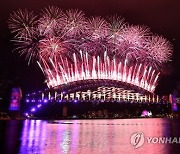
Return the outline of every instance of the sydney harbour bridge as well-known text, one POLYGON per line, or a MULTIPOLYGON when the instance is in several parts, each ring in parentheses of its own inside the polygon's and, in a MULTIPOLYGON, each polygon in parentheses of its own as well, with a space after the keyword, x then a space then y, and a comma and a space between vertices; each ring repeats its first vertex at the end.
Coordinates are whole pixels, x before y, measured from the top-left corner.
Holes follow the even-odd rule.
POLYGON ((171 59, 172 51, 172 47, 169 41, 162 37, 152 33, 148 27, 144 26, 136 26, 128 24, 122 17, 112 16, 107 18, 97 17, 87 17, 82 11, 76 10, 68 10, 64 12, 61 9, 51 5, 50 7, 44 8, 38 16, 31 11, 23 10, 19 10, 12 13, 8 22, 16 46, 15 50, 26 57, 30 65, 35 61, 46 77, 47 89, 38 92, 34 92, 26 95, 25 102, 30 105, 29 111, 26 112, 26 116, 32 115, 42 108, 46 104, 62 104, 65 106, 70 103, 99 104, 127 103, 131 104, 154 104, 163 103, 165 102, 154 93, 156 87, 160 76, 163 71, 161 67, 171 59))
MULTIPOLYGON (((87 113, 92 110, 105 112, 110 111, 121 111, 121 113, 126 112, 126 110, 130 111, 135 116, 140 116, 141 112, 146 109, 155 112, 155 114, 167 114, 170 110, 171 106, 170 103, 164 100, 157 95, 138 87, 130 85, 131 84, 121 82, 114 80, 86 80, 82 81, 78 81, 52 88, 26 95, 25 101, 27 106, 25 115, 28 117, 35 116, 41 116, 43 115, 50 116, 54 115, 67 117, 69 115, 83 114, 87 113)), ((105 116, 107 113, 103 113, 105 118, 105 116)))

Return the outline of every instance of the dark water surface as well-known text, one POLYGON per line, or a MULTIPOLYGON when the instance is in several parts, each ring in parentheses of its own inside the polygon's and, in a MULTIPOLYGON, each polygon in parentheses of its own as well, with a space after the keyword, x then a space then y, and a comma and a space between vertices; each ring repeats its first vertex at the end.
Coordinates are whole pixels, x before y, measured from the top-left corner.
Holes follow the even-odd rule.
POLYGON ((130 142, 131 135, 136 132, 143 132, 145 137, 180 137, 180 121, 178 120, 162 119, 130 119, 108 120, 60 120, 56 121, 40 120, 26 120, 22 121, 14 120, 0 121, 0 153, 10 154, 13 153, 27 154, 31 153, 44 154, 56 154, 70 153, 74 154, 79 153, 83 154, 96 153, 111 154, 116 153, 121 154, 131 154, 136 153, 148 154, 155 153, 155 154, 172 153, 170 154, 179 153, 180 154, 180 144, 175 143, 173 144, 168 143, 164 144, 160 143, 152 144, 154 143, 147 143, 146 139, 142 147, 137 148, 137 149, 132 146, 130 142))

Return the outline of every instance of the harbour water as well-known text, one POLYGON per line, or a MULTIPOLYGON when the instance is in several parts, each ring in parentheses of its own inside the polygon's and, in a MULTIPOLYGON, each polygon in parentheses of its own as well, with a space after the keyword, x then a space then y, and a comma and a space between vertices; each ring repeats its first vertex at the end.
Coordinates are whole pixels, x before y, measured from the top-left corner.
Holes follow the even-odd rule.
POLYGON ((150 118, 146 119, 130 119, 98 120, 8 120, 0 121, 0 147, 1 145, 0 153, 11 154, 11 153, 30 154, 64 154, 68 153, 77 154, 89 154, 93 153, 102 154, 116 153, 121 154, 135 153, 150 154, 152 153, 157 154, 171 153, 172 154, 176 153, 180 153, 180 143, 148 143, 145 137, 180 137, 180 121, 177 119, 173 119, 150 118), (139 132, 144 134, 145 141, 140 147, 136 148, 131 143, 131 136, 135 133, 139 133, 139 132))

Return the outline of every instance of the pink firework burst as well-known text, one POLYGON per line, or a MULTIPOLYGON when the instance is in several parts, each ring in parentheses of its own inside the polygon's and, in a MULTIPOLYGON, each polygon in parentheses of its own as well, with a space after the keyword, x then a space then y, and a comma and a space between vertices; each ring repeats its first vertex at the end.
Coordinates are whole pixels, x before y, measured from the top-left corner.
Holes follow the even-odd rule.
POLYGON ((51 38, 46 38, 42 40, 41 41, 39 45, 40 51, 40 53, 41 57, 47 60, 50 58, 52 59, 56 58, 56 60, 59 56, 64 54, 67 50, 67 44, 63 41, 61 40, 57 37, 49 37, 51 38))
POLYGON ((51 7, 48 7, 43 10, 42 11, 40 20, 39 18, 39 23, 38 27, 40 32, 40 34, 46 35, 50 35, 53 36, 55 34, 59 32, 59 23, 62 18, 64 15, 65 14, 61 11, 62 10, 54 6, 49 6, 51 7))
POLYGON ((145 41, 147 40, 144 40, 150 36, 150 29, 148 27, 144 26, 127 26, 127 27, 123 29, 123 31, 121 35, 121 37, 123 40, 123 42, 126 42, 129 46, 129 47, 137 49, 135 48, 143 48, 146 43, 145 41))
POLYGON ((108 36, 109 29, 109 25, 107 21, 104 19, 100 17, 91 17, 93 18, 89 19, 88 29, 90 37, 92 40, 100 39, 104 38, 108 36))
POLYGON ((38 22, 37 17, 32 11, 30 12, 25 9, 26 10, 20 10, 20 9, 15 12, 13 12, 10 16, 9 21, 8 19, 9 28, 11 31, 11 32, 16 34, 15 37, 19 37, 19 38, 23 37, 26 38, 32 35, 36 31, 36 27, 37 23, 38 22))
POLYGON ((82 11, 76 10, 70 10, 66 11, 60 23, 59 22, 59 27, 62 28, 62 33, 67 37, 73 37, 84 33, 87 29, 87 22, 85 16, 85 15, 82 11))
POLYGON ((122 30, 122 34, 121 34, 117 37, 116 37, 118 44, 117 42, 117 46, 118 50, 115 51, 117 51, 117 55, 121 55, 119 56, 126 58, 130 60, 141 60, 142 57, 147 56, 145 55, 146 51, 146 43, 147 45, 146 38, 147 38, 151 35, 150 34, 149 28, 148 28, 144 26, 127 26, 122 30))
POLYGON ((149 38, 147 42, 148 42, 147 46, 149 54, 152 59, 152 61, 159 62, 157 63, 161 64, 165 62, 169 61, 170 57, 171 59, 172 53, 172 46, 169 41, 168 41, 164 38, 161 36, 153 36, 149 38))
POLYGON ((111 16, 107 18, 107 20, 109 24, 109 34, 110 32, 109 37, 110 38, 113 40, 115 40, 117 36, 118 36, 122 33, 123 29, 127 26, 127 23, 126 23, 124 18, 120 17, 121 16, 113 15, 115 16, 111 16))

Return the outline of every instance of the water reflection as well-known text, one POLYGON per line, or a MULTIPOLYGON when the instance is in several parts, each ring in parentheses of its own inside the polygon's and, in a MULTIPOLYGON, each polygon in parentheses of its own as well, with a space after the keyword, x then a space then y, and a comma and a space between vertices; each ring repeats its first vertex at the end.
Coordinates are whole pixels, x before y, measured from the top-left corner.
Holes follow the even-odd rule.
POLYGON ((20 153, 40 153, 42 150, 43 144, 45 143, 44 140, 46 137, 46 128, 45 122, 38 120, 25 120, 24 123, 21 138, 21 144, 20 153))
POLYGON ((74 120, 70 121, 66 120, 62 121, 52 121, 30 120, 24 120, 23 127, 21 137, 21 143, 19 153, 45 153, 49 154, 58 153, 88 153, 86 154, 93 153, 169 153, 178 150, 173 147, 177 147, 177 145, 163 144, 150 144, 146 143, 141 147, 135 150, 130 143, 130 139, 131 135, 135 132, 143 132, 146 137, 160 137, 165 136, 169 137, 179 135, 173 132, 174 124, 172 126, 170 120, 160 119, 128 119, 124 120, 74 120), (173 129, 170 129, 171 126, 173 129))

